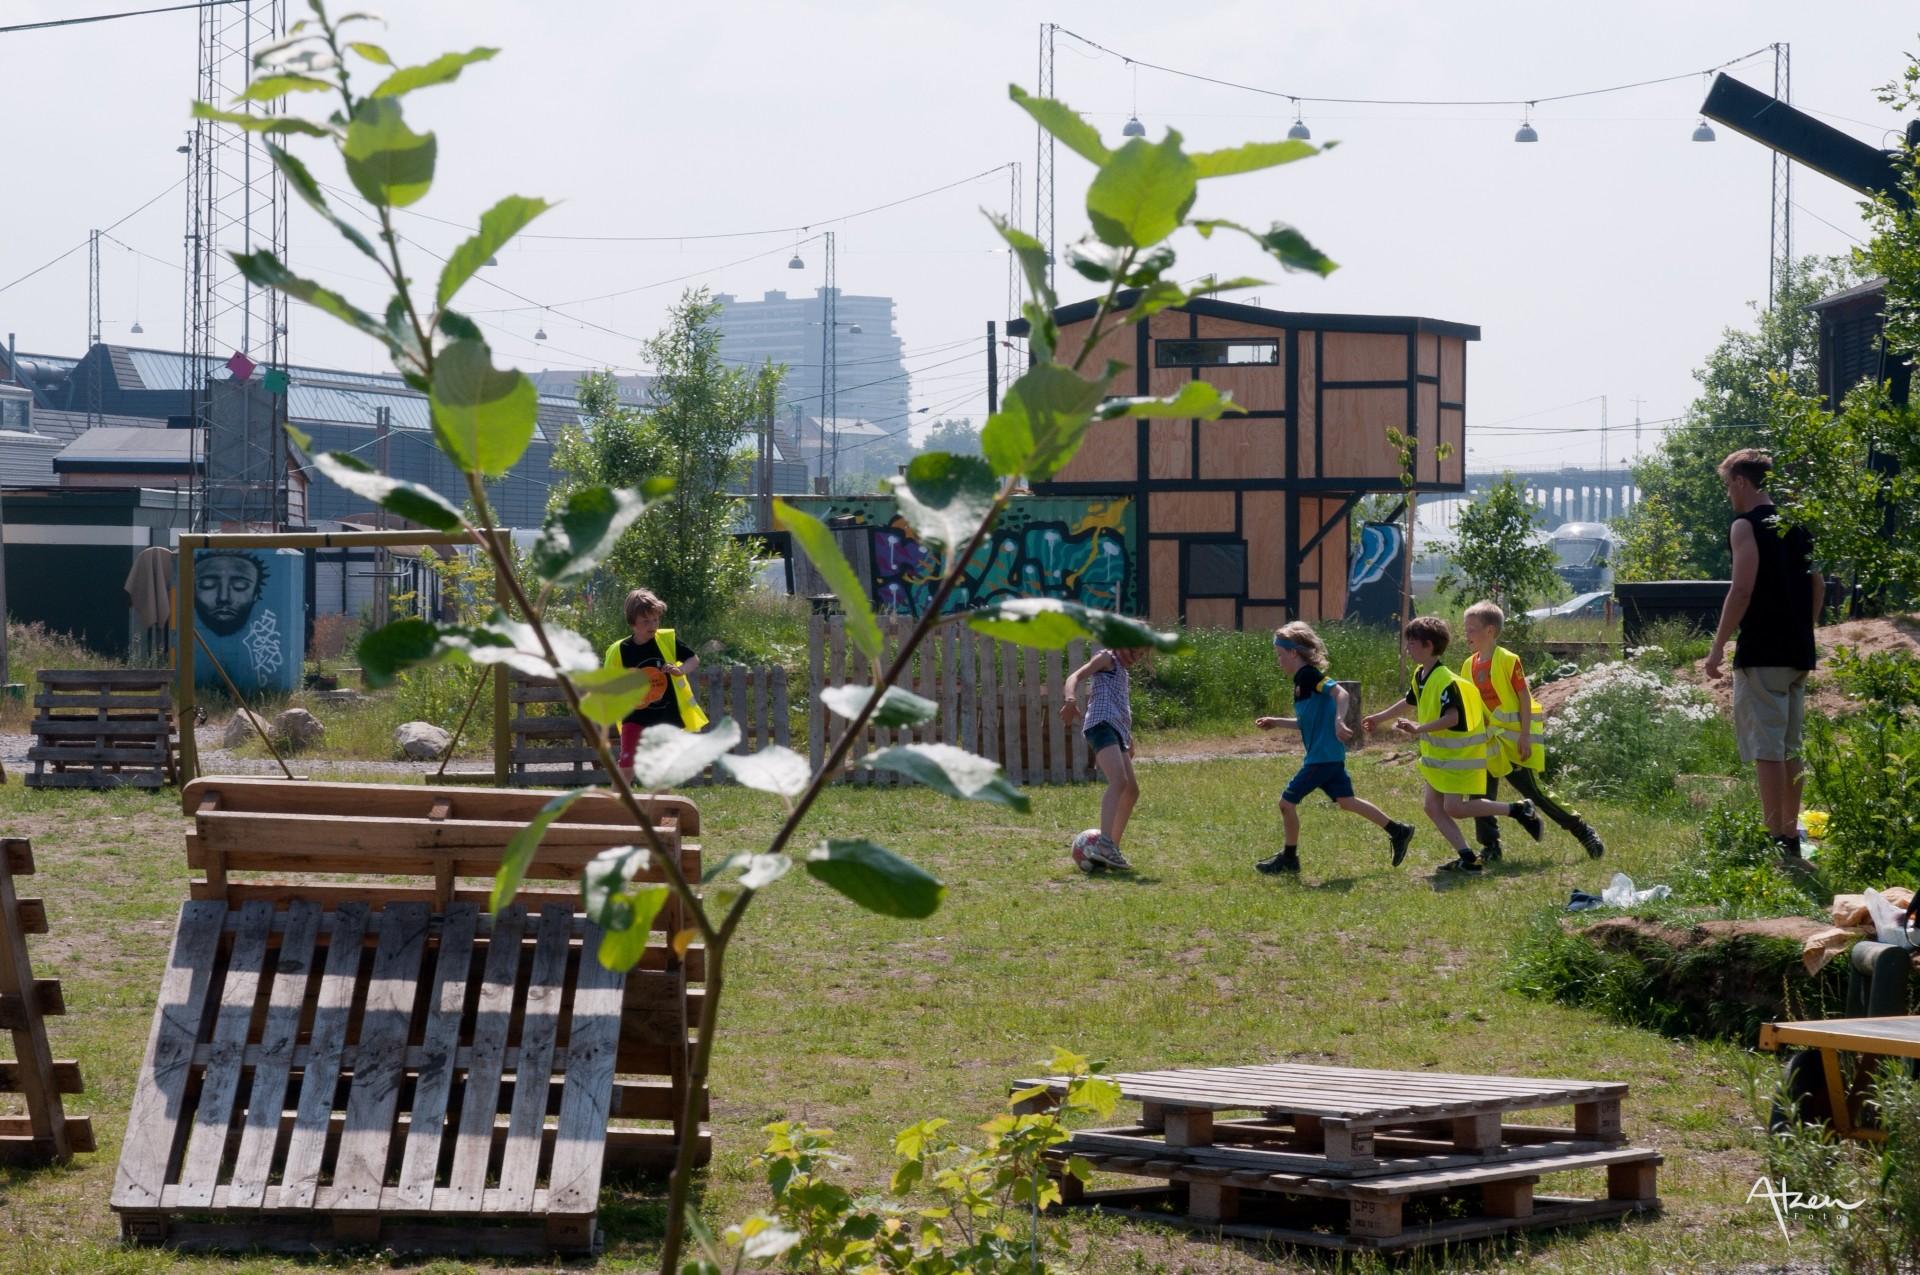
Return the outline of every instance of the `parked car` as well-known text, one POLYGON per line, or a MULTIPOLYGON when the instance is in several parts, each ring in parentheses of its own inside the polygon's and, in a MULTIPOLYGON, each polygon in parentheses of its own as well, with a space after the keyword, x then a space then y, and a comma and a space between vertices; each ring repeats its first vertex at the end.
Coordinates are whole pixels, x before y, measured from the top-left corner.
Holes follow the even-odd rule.
POLYGON ((1608 603, 1612 596, 1611 590, 1600 590, 1580 594, 1561 604, 1529 610, 1527 614, 1531 619, 1540 620, 1552 618, 1604 618, 1608 603))

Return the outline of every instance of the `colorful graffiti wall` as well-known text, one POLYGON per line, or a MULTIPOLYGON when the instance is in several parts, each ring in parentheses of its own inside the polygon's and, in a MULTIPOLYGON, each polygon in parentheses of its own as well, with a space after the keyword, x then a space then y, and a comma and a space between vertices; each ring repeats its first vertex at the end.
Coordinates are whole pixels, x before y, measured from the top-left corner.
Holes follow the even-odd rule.
MULTIPOLYGON (((1017 497, 1001 516, 989 539, 973 557, 944 608, 951 612, 1006 598, 1047 596, 1130 614, 1137 613, 1135 512, 1131 498, 1017 497)), ((876 606, 883 611, 919 616, 931 600, 944 566, 942 553, 924 548, 898 517, 892 498, 875 496, 795 501, 822 519, 851 519, 868 530, 871 549, 871 593, 876 606)))

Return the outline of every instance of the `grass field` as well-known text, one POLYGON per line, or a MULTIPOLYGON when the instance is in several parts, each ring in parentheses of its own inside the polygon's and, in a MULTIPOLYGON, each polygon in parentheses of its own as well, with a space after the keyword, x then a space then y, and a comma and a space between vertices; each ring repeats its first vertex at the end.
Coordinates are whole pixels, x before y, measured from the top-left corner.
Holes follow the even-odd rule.
MULTIPOLYGON (((859 1186, 884 1182, 891 1132, 933 1114, 975 1124, 1057 1043, 1127 1068, 1290 1059, 1415 1070, 1490 1071, 1628 1081, 1627 1134, 1664 1152, 1662 1217, 1481 1247, 1408 1268, 1584 1272, 1722 1270, 1789 1257, 1763 1205, 1743 1202, 1762 1165, 1747 1091, 1758 1068, 1742 1052, 1611 1025, 1583 1012, 1524 999, 1501 986, 1507 947, 1545 905, 1602 885, 1614 869, 1656 882, 1684 844, 1685 822, 1646 812, 1589 807, 1613 850, 1599 865, 1554 830, 1540 848, 1509 837, 1509 860, 1484 878, 1437 887, 1431 872, 1446 850, 1425 826, 1405 869, 1392 870, 1374 828, 1317 803, 1306 812, 1301 880, 1261 879, 1248 866, 1274 847, 1278 824, 1270 805, 1294 761, 1276 757, 1142 766, 1143 798, 1126 847, 1139 869, 1132 877, 1081 878, 1063 853, 1068 835, 1091 822, 1097 788, 1036 789, 1030 818, 916 792, 836 791, 817 808, 816 835, 869 835, 934 870, 950 887, 945 907, 922 924, 875 919, 795 873, 757 903, 734 960, 712 1080, 716 1155, 703 1189, 707 1215, 724 1223, 762 1206, 765 1192, 750 1163, 764 1123, 789 1116, 835 1127, 859 1186)), ((32 837, 41 869, 27 892, 46 896, 53 933, 31 941, 37 973, 64 979, 70 1015, 53 1021, 56 1054, 79 1058, 89 1089, 69 1109, 93 1114, 102 1149, 68 1168, 0 1176, 0 1269, 8 1272, 293 1271, 301 1262, 186 1258, 120 1247, 107 1203, 129 1098, 171 929, 186 880, 178 807, 169 796, 26 792, 16 778, 0 794, 4 831, 32 837)), ((1097 1219, 1067 1218, 1076 1267, 1088 1273, 1314 1270, 1326 1264, 1097 1219)), ((615 1182, 604 1199, 609 1243, 598 1270, 649 1270, 658 1236, 663 1183, 615 1182)), ((775 824, 775 799, 733 789, 700 793, 708 855, 761 846, 775 824)), ((1407 818, 1418 812, 1412 771, 1362 755, 1354 768, 1360 791, 1407 818)), ((412 1266, 437 1273, 518 1268, 439 1262, 412 1266)), ((378 1254, 325 1265, 383 1268, 378 1254)))

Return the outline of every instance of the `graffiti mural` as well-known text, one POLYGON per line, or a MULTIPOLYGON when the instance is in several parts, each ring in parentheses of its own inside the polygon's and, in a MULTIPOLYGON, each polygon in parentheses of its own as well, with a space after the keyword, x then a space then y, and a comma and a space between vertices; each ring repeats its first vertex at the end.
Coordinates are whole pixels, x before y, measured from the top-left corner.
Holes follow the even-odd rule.
MULTIPOLYGON (((1053 597, 1125 613, 1136 613, 1135 515, 1131 498, 1017 497, 1002 514, 992 534, 969 562, 944 609, 950 613, 1010 597, 1053 597)), ((819 517, 850 520, 868 529, 871 552, 870 592, 878 610, 904 615, 920 616, 929 604, 944 568, 944 554, 923 547, 897 513, 893 500, 885 497, 858 497, 803 503, 819 517)))
POLYGON ((203 648, 196 654, 195 681, 200 687, 225 687, 222 670, 244 696, 297 689, 304 661, 305 570, 301 550, 266 550, 198 549, 194 559, 194 614, 203 648))

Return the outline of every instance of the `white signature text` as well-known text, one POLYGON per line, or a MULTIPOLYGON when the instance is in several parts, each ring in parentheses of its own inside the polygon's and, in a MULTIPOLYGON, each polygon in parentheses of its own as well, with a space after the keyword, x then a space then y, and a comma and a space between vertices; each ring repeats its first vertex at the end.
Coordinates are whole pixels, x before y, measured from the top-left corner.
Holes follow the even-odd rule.
POLYGON ((1763 1176, 1754 1183, 1746 1199, 1749 1203, 1757 1198, 1767 1201, 1772 1209, 1784 1237, 1790 1239, 1787 1224, 1787 1215, 1794 1211, 1817 1212, 1835 1208, 1849 1212, 1861 1207, 1866 1203, 1865 1199, 1848 1202, 1817 1194, 1806 1194, 1790 1189, 1784 1177, 1776 1186, 1769 1177, 1763 1176))

